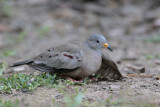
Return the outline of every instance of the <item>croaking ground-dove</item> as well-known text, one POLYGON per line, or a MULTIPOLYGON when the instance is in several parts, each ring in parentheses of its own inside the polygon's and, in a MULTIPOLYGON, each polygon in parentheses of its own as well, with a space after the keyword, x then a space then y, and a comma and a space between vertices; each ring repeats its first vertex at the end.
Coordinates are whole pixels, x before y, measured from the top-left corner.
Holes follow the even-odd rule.
POLYGON ((75 77, 84 77, 89 76, 95 74, 100 75, 102 79, 112 79, 116 80, 118 79, 122 79, 122 76, 118 69, 118 68, 115 63, 111 60, 105 52, 106 51, 102 51, 103 48, 107 48, 111 51, 112 51, 111 47, 107 44, 107 40, 106 39, 103 35, 99 34, 92 34, 92 35, 88 37, 85 41, 72 41, 67 43, 63 45, 53 47, 48 49, 44 52, 35 57, 28 60, 23 61, 15 63, 10 67, 13 67, 23 65, 28 65, 32 68, 43 72, 56 73, 64 76, 77 78, 75 77))

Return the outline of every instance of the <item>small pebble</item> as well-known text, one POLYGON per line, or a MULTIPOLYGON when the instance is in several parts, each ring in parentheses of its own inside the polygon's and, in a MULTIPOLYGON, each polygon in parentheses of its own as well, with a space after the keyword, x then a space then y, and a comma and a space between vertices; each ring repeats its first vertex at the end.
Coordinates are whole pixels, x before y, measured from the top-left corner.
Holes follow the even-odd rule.
POLYGON ((156 60, 155 63, 155 64, 160 65, 160 60, 156 60))
POLYGON ((109 85, 109 89, 113 91, 113 90, 117 90, 121 88, 121 86, 117 85, 109 85))

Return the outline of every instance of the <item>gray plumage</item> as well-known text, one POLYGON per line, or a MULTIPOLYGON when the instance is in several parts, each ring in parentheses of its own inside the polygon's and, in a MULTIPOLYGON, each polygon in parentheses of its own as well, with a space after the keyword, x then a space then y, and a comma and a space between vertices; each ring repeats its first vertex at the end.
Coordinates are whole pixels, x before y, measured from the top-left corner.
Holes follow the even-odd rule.
POLYGON ((35 57, 28 60, 16 63, 11 66, 13 67, 23 65, 25 64, 30 66, 32 68, 43 72, 58 73, 66 76, 73 77, 84 77, 89 76, 93 74, 100 74, 102 78, 107 79, 120 79, 123 77, 122 76, 119 71, 118 68, 114 62, 110 59, 107 56, 103 51, 102 53, 102 48, 106 47, 107 48, 110 50, 112 50, 110 46, 107 43, 106 45, 107 41, 106 39, 103 35, 99 34, 94 34, 90 36, 89 37, 86 41, 72 41, 67 43, 63 45, 53 47, 48 49, 44 52, 35 57))

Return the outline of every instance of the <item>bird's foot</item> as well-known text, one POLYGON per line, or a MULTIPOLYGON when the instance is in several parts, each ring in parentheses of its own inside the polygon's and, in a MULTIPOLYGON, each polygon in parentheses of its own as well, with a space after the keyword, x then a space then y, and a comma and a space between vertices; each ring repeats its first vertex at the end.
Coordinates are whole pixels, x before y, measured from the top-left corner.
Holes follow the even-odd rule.
POLYGON ((65 78, 73 82, 79 82, 80 83, 84 81, 82 80, 76 80, 72 78, 68 77, 65 78))

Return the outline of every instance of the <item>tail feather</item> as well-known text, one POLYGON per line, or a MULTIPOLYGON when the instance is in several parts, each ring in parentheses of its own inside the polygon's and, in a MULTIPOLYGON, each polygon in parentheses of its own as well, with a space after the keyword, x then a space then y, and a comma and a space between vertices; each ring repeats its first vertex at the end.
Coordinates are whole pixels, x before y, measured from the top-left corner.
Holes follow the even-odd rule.
POLYGON ((9 67, 14 67, 23 65, 28 64, 32 62, 31 60, 24 60, 26 61, 22 61, 15 63, 9 67))

